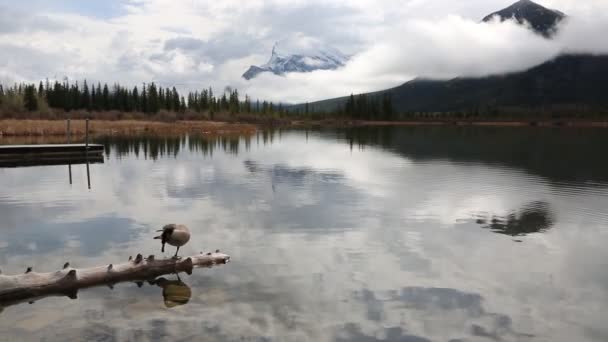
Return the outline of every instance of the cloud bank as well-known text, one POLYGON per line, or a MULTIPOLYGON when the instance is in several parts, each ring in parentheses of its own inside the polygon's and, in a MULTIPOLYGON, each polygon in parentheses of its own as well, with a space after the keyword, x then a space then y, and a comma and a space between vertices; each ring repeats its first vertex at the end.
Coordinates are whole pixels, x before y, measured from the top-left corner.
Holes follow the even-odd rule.
POLYGON ((87 7, 79 11, 56 8, 30 12, 16 5, 0 2, 0 50, 4 53, 0 65, 0 82, 29 81, 70 78, 135 85, 153 81, 165 86, 177 86, 181 91, 211 87, 218 89, 230 86, 255 98, 288 102, 303 102, 394 87, 415 77, 446 78, 458 76, 478 76, 522 70, 543 62, 561 53, 608 53, 608 44, 602 35, 608 31, 608 2, 597 0, 588 0, 583 3, 567 0, 539 1, 543 5, 561 10, 569 15, 554 40, 547 40, 512 22, 479 23, 482 16, 511 4, 511 0, 469 1, 464 5, 445 0, 384 1, 381 6, 371 1, 304 1, 294 0, 201 2, 157 0, 133 0, 118 2, 115 12, 104 11, 103 16, 95 17, 87 7), (313 40, 337 48, 353 57, 343 69, 281 76, 264 74, 248 82, 240 77, 248 66, 266 63, 274 41, 290 41, 293 46, 313 40))

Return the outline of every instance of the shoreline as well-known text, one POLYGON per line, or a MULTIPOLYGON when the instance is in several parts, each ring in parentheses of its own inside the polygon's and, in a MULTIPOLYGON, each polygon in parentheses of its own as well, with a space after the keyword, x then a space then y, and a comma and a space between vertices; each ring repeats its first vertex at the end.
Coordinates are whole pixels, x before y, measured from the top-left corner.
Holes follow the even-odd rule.
POLYGON ((377 126, 473 126, 496 127, 561 127, 584 128, 608 128, 608 121, 592 120, 473 120, 420 120, 398 121, 377 121, 355 120, 337 120, 305 121, 301 120, 299 121, 292 121, 287 127, 356 127, 377 126))
MULTIPOLYGON (((284 120, 252 122, 198 121, 179 121, 169 122, 138 120, 90 120, 90 132, 91 136, 110 135, 169 135, 200 134, 212 136, 248 135, 255 133, 258 129, 271 128, 301 128, 312 127, 335 128, 386 126, 471 126, 494 127, 530 127, 549 128, 553 127, 572 128, 608 128, 608 121, 590 120, 449 120, 374 121, 330 119, 326 120, 284 120)), ((67 129, 66 120, 31 120, 5 119, 0 121, 0 138, 21 137, 65 137, 67 129)), ((85 134, 85 120, 71 120, 71 135, 81 139, 85 134)))
MULTIPOLYGON (((213 136, 248 135, 254 134, 257 130, 257 125, 245 123, 234 123, 215 121, 180 121, 170 122, 135 120, 89 120, 89 132, 92 136, 111 135, 168 135, 201 134, 213 136)), ((9 119, 0 121, 0 138, 5 137, 65 137, 67 132, 67 120, 25 120, 9 119)), ((86 130, 85 120, 70 120, 70 136, 81 138, 85 136, 86 130)))

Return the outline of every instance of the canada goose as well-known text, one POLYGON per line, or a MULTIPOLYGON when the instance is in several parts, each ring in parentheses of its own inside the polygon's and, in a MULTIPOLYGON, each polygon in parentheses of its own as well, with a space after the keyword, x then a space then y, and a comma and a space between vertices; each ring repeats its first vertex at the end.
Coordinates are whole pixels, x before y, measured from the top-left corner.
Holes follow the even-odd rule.
POLYGON ((161 239, 162 246, 161 250, 164 254, 165 243, 178 247, 174 257, 177 258, 180 247, 184 245, 188 242, 190 238, 190 234, 189 230, 185 225, 177 224, 169 224, 164 226, 161 230, 157 231, 163 233, 159 236, 158 236, 153 239, 161 239))

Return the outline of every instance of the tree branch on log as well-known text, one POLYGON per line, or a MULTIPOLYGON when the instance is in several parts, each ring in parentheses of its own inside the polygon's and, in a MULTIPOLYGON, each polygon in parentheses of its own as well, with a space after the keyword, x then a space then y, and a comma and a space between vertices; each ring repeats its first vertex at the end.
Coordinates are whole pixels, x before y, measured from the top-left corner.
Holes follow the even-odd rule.
POLYGON ((179 259, 166 259, 158 260, 151 255, 145 259, 140 253, 134 259, 130 257, 127 263, 80 269, 72 268, 69 263, 65 263, 62 270, 48 273, 37 273, 29 266, 24 274, 7 276, 0 274, 0 311, 5 307, 50 296, 67 296, 73 299, 77 298, 78 289, 100 286, 108 286, 112 288, 115 284, 123 282, 135 282, 140 286, 146 281, 153 282, 155 278, 164 275, 183 272, 191 275, 193 268, 208 267, 227 263, 231 257, 218 251, 214 253, 201 254, 179 259))

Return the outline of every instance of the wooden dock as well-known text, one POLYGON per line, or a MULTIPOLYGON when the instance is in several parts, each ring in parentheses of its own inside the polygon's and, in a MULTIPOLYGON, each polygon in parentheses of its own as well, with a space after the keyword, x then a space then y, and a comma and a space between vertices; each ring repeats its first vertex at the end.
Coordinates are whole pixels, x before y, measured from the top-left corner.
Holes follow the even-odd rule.
POLYGON ((75 155, 80 156, 89 155, 102 154, 104 150, 104 146, 99 144, 49 144, 45 145, 0 145, 0 158, 7 156, 13 157, 17 155, 24 157, 31 157, 55 155, 56 156, 70 156, 75 155))
POLYGON ((0 145, 0 167, 15 167, 30 166, 53 165, 63 165, 93 163, 103 163, 103 158, 104 146, 99 144, 51 144, 47 145, 0 145))
POLYGON ((98 164, 103 164, 104 162, 103 155, 98 154, 86 157, 82 156, 61 157, 47 156, 43 156, 36 158, 14 158, 0 157, 0 168, 17 168, 22 167, 45 166, 71 165, 98 164))

